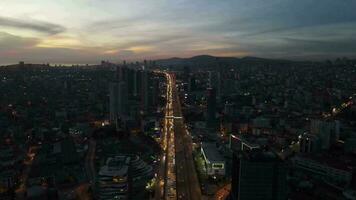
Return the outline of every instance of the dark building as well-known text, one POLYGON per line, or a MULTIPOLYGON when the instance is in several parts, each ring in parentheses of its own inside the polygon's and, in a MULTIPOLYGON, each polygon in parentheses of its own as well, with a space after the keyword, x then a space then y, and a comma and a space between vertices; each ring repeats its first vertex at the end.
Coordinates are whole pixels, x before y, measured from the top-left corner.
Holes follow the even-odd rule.
POLYGON ((157 77, 153 77, 155 78, 152 78, 151 83, 152 81, 152 85, 150 91, 150 96, 151 104, 152 106, 156 106, 158 102, 157 103, 158 98, 157 97, 159 93, 159 79, 157 77))
POLYGON ((122 68, 118 67, 117 66, 116 75, 116 80, 112 81, 109 86, 109 93, 110 115, 110 119, 111 123, 115 123, 117 127, 118 120, 119 122, 123 117, 127 115, 128 109, 127 110, 128 98, 128 91, 127 84, 125 80, 127 70, 122 68))
POLYGON ((188 82, 190 75, 190 68, 187 66, 185 66, 183 70, 183 80, 184 82, 188 82))
POLYGON ((136 72, 135 70, 134 79, 134 96, 140 96, 142 89, 142 72, 141 70, 137 70, 136 72))
POLYGON ((191 92, 195 91, 197 87, 196 86, 196 80, 194 76, 190 76, 189 78, 188 87, 188 91, 191 92))
POLYGON ((300 152, 303 153, 314 153, 320 150, 320 140, 316 135, 310 134, 305 133, 299 137, 300 147, 300 152))
POLYGON ((221 90, 221 76, 220 72, 213 71, 209 71, 208 74, 208 83, 209 87, 214 89, 215 91, 216 98, 220 100, 221 90))
POLYGON ((207 120, 206 119, 207 125, 207 127, 212 128, 216 125, 215 115, 216 111, 217 102, 216 101, 216 93, 215 89, 211 88, 208 88, 207 91, 207 116, 206 114, 207 120))
POLYGON ((258 151, 235 153, 233 157, 232 176, 232 187, 230 195, 230 200, 287 200, 287 190, 286 175, 287 171, 286 164, 273 153, 271 152, 263 152, 258 150, 258 151))
POLYGON ((146 112, 148 111, 149 103, 149 72, 147 71, 142 71, 141 81, 142 79, 141 86, 141 101, 142 111, 146 112))
POLYGON ((134 91, 135 93, 135 70, 131 69, 128 69, 127 74, 127 81, 128 93, 130 97, 134 96, 135 95, 134 91))

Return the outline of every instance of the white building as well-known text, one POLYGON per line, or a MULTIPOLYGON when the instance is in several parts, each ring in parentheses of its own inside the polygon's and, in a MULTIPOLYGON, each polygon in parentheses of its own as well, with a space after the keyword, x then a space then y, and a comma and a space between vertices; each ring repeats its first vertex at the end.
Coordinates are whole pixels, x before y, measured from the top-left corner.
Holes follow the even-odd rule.
POLYGON ((219 153, 217 148, 215 144, 213 143, 202 143, 201 150, 202 153, 205 161, 205 165, 207 174, 211 176, 224 176, 225 174, 225 161, 222 155, 219 153))

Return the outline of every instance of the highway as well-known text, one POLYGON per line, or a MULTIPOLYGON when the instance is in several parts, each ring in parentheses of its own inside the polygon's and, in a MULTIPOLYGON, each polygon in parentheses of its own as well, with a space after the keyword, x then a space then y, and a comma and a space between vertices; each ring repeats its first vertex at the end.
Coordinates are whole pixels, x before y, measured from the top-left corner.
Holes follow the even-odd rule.
POLYGON ((174 138, 173 125, 173 121, 172 114, 173 116, 172 101, 172 80, 170 74, 166 73, 163 73, 166 78, 167 82, 166 101, 167 103, 165 109, 165 113, 164 124, 161 138, 161 142, 162 154, 160 158, 160 161, 157 174, 157 182, 155 192, 155 198, 153 198, 157 200, 166 199, 176 199, 176 189, 175 158, 175 149, 174 138))
POLYGON ((192 142, 191 138, 187 133, 186 126, 183 120, 179 98, 177 91, 175 78, 174 75, 166 72, 158 72, 165 75, 167 82, 166 100, 167 104, 165 110, 164 124, 161 139, 161 145, 163 152, 161 156, 157 176, 157 181, 155 193, 155 200, 169 199, 190 200, 201 200, 201 193, 192 155, 192 142))
POLYGON ((348 100, 347 100, 344 102, 339 106, 333 108, 330 113, 323 113, 323 117, 326 119, 334 117, 342 112, 347 109, 351 107, 354 103, 354 99, 356 96, 356 94, 353 94, 355 95, 349 97, 348 100))
POLYGON ((192 140, 186 129, 186 126, 184 122, 178 93, 177 91, 175 78, 172 74, 172 93, 173 98, 172 101, 173 105, 174 123, 175 145, 175 159, 177 164, 176 169, 176 175, 177 179, 176 183, 177 193, 177 199, 188 200, 201 200, 201 192, 199 183, 192 155, 192 140))

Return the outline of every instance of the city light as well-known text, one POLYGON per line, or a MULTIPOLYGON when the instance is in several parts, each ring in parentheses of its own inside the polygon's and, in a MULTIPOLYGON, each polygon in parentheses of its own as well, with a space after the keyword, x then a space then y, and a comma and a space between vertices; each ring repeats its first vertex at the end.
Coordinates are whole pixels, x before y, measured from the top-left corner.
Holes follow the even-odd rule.
POLYGON ((43 1, 1 0, 0 8, 0 199, 52 199, 104 200, 108 199, 135 200, 236 200, 259 199, 281 200, 292 199, 356 199, 356 51, 356 1, 344 1, 326 0, 322 2, 306 0, 292 1, 271 0, 267 1, 203 1, 111 0, 99 1, 77 0, 43 1))

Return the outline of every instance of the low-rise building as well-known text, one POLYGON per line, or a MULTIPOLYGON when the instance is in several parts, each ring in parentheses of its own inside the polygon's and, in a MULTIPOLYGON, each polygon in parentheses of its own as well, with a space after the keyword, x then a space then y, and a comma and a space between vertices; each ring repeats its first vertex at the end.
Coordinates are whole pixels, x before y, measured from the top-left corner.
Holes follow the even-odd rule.
POLYGON ((201 150, 202 154, 204 158, 206 170, 207 174, 211 176, 224 176, 225 174, 225 161, 222 155, 219 153, 217 148, 215 144, 213 143, 202 143, 201 150))
POLYGON ((303 170, 311 174, 311 175, 321 179, 338 183, 350 183, 352 179, 352 170, 347 168, 347 166, 345 166, 341 163, 335 163, 338 161, 333 160, 332 162, 335 164, 329 163, 328 163, 326 158, 318 159, 310 157, 300 156, 296 156, 296 157, 292 159, 295 167, 303 170))
POLYGON ((130 161, 130 157, 122 156, 117 156, 113 158, 108 158, 105 165, 101 168, 98 174, 98 199, 102 200, 111 199, 120 199, 124 200, 128 199, 128 172, 130 161))

